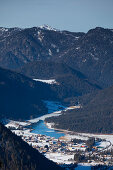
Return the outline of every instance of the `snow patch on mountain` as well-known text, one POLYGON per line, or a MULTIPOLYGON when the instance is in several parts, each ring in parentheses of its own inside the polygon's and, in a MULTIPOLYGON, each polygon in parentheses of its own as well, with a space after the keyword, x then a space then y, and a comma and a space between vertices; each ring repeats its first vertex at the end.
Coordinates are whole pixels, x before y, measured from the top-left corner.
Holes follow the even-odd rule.
POLYGON ((77 36, 76 35, 75 39, 79 39, 81 37, 77 36))
POLYGON ((79 50, 80 48, 81 47, 76 47, 76 50, 79 50))
POLYGON ((57 46, 55 44, 51 44, 51 47, 56 48, 57 46))
POLYGON ((50 48, 49 51, 49 55, 52 56, 52 52, 50 48))
POLYGON ((34 81, 38 81, 49 84, 58 84, 58 81, 57 83, 55 79, 46 80, 38 79, 33 79, 34 81))
POLYGON ((41 43, 44 37, 41 32, 42 31, 38 31, 38 38, 41 43))
POLYGON ((57 50, 57 53, 59 53, 60 49, 59 51, 59 47, 57 50))
POLYGON ((9 29, 8 28, 0 27, 0 31, 7 32, 9 29))
POLYGON ((45 30, 58 31, 57 29, 50 27, 52 26, 47 25, 43 25, 38 28, 40 28, 45 30))

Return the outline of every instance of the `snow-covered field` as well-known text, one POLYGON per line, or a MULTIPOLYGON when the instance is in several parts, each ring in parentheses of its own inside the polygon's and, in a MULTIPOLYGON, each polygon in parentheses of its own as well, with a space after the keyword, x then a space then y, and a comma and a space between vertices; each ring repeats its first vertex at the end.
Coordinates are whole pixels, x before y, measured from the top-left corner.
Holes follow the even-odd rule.
POLYGON ((105 150, 110 149, 112 148, 113 150, 113 135, 109 135, 103 134, 104 135, 100 134, 101 135, 97 134, 91 134, 87 133, 89 134, 85 133, 77 133, 73 135, 72 135, 67 132, 66 136, 65 134, 65 139, 66 137, 68 141, 69 140, 76 138, 76 139, 87 140, 88 140, 89 137, 99 138, 103 140, 105 140, 97 143, 96 142, 96 146, 99 147, 101 148, 97 150, 101 151, 105 150))
POLYGON ((111 134, 97 134, 83 133, 77 133, 80 135, 84 138, 87 137, 92 137, 99 138, 104 140, 105 138, 106 141, 110 141, 112 145, 113 143, 113 134, 109 135, 111 134))
POLYGON ((108 141, 102 141, 97 143, 96 142, 96 146, 98 146, 104 148, 108 147, 110 144, 110 142, 108 141))
POLYGON ((7 128, 12 127, 13 128, 14 127, 16 129, 20 127, 18 126, 27 126, 31 124, 30 122, 23 122, 10 120, 6 120, 9 122, 5 125, 7 128))
POLYGON ((55 81, 57 80, 53 79, 47 80, 37 79, 33 79, 34 81, 38 81, 49 84, 57 84, 58 86, 59 83, 55 81))
POLYGON ((65 136, 66 138, 70 140, 76 138, 77 139, 84 140, 88 140, 88 136, 84 136, 78 133, 73 135, 71 135, 67 133, 65 136))
POLYGON ((49 114, 44 115, 38 118, 35 118, 33 119, 27 121, 31 123, 36 123, 40 120, 44 120, 49 117, 57 116, 61 115, 61 111, 56 111, 56 112, 49 114))
POLYGON ((20 135, 24 134, 24 136, 32 136, 32 132, 31 134, 30 129, 25 129, 27 130, 22 131, 24 130, 13 130, 11 131, 18 135, 20 135))
POLYGON ((73 158, 74 160, 74 155, 73 154, 71 155, 64 154, 62 153, 55 152, 53 153, 47 153, 45 156, 49 159, 60 164, 68 164, 72 163, 73 158))

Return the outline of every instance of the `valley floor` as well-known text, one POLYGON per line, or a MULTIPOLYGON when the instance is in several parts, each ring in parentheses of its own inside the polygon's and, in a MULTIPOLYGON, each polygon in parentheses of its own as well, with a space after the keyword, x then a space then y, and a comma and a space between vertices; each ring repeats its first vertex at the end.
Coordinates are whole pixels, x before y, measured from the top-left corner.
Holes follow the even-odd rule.
MULTIPOLYGON (((99 164, 104 165, 108 165, 112 166, 113 164, 113 160, 111 152, 110 152, 113 148, 113 135, 95 134, 77 133, 69 131, 56 129, 53 130, 57 130, 57 134, 61 132, 65 134, 64 136, 57 138, 40 134, 32 133, 32 129, 30 127, 32 124, 37 122, 41 120, 43 121, 48 117, 53 116, 57 116, 61 113, 62 115, 61 110, 58 110, 59 107, 56 107, 57 105, 54 107, 54 103, 50 104, 52 103, 48 101, 45 102, 49 105, 52 106, 50 110, 49 109, 49 114, 42 116, 38 118, 26 121, 24 122, 10 121, 5 125, 9 128, 16 134, 22 137, 22 139, 28 143, 28 144, 37 149, 42 153, 49 159, 59 164, 73 164, 79 162, 74 157, 75 154, 78 153, 84 157, 85 159, 81 161, 80 160, 80 165, 87 166, 94 166, 99 164), (92 137, 95 139, 95 143, 91 150, 89 152, 87 143, 85 142, 92 137), (75 143, 73 141, 74 139, 81 140, 75 143), (53 112, 52 108, 57 108, 53 112)), ((76 108, 80 107, 78 106, 74 106, 67 108, 64 107, 60 105, 60 109, 64 110, 76 108)), ((50 131, 50 129, 52 130, 53 128, 51 123, 46 123, 47 126, 50 131)))

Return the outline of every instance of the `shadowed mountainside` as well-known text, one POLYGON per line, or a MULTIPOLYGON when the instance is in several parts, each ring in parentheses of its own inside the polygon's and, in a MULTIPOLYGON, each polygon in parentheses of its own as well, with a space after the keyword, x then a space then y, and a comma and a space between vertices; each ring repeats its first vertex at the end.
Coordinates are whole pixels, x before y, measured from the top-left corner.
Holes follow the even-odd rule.
POLYGON ((8 129, 5 127, 0 123, 0 153, 1 169, 4 170, 41 170, 45 170, 43 169, 50 170, 59 170, 63 169, 51 161, 46 158, 35 149, 34 149, 25 142, 19 137, 14 134, 8 129))
POLYGON ((112 87, 105 89, 93 95, 89 96, 90 98, 90 99, 87 104, 80 109, 69 111, 58 117, 52 117, 45 120, 49 122, 53 122, 57 125, 55 127, 62 129, 65 129, 77 132, 81 132, 96 133, 113 133, 113 93, 113 85, 112 87))
POLYGON ((41 82, 36 82, 31 79, 24 76, 18 73, 12 72, 12 71, 0 68, 0 117, 14 119, 29 119, 30 117, 34 117, 47 113, 47 109, 42 100, 52 100, 56 99, 56 95, 51 90, 49 85, 41 82))

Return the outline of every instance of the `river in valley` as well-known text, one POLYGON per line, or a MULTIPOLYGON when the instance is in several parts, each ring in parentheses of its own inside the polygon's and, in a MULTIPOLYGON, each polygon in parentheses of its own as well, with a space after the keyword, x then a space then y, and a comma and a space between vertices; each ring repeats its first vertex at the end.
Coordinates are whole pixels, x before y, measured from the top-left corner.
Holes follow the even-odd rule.
POLYGON ((32 129, 33 129, 32 133, 40 134, 52 137, 55 137, 57 139, 60 137, 65 135, 65 134, 59 131, 52 129, 50 129, 45 125, 43 120, 40 120, 40 121, 36 123, 33 125, 32 124, 32 129))

